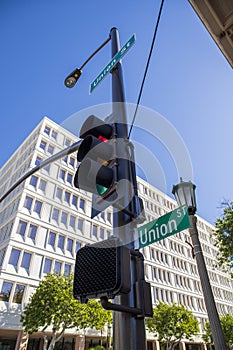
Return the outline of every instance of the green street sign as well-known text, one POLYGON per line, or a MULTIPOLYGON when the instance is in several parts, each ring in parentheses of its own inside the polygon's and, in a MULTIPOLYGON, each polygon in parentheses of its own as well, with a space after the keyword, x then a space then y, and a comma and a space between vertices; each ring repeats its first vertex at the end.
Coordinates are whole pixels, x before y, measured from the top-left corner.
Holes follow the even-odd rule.
POLYGON ((139 248, 142 248, 156 242, 175 234, 181 231, 190 227, 190 222, 188 212, 188 206, 184 205, 170 212, 149 223, 142 226, 138 228, 139 240, 139 248))
POLYGON ((122 58, 125 55, 135 42, 136 41, 136 37, 134 33, 133 35, 127 42, 116 54, 112 59, 101 72, 90 85, 90 93, 94 92, 93 91, 106 76, 114 67, 122 58))

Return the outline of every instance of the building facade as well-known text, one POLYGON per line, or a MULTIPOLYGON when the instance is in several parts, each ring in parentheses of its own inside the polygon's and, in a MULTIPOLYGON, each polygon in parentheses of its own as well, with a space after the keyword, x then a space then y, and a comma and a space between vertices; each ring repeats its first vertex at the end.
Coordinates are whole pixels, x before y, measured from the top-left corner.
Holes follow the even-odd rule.
MULTIPOLYGON (((73 187, 73 179, 77 166, 76 154, 71 154, 45 167, 26 180, 19 186, 1 203, 0 224, 0 349, 41 349, 41 336, 38 332, 29 339, 23 334, 20 322, 20 315, 29 298, 45 274, 52 272, 69 274, 74 268, 76 251, 87 243, 92 243, 108 238, 112 231, 112 211, 110 207, 91 220, 91 194, 73 187)), ((145 272, 147 280, 151 283, 153 304, 159 299, 167 303, 177 302, 184 305, 191 310, 200 323, 200 332, 202 332, 207 316, 195 260, 192 255, 192 249, 188 231, 184 231, 142 249, 145 259, 145 272)), ((43 160, 60 151, 77 141, 77 137, 45 117, 3 166, 0 173, 1 183, 0 196, 25 173, 43 160)), ((198 216, 198 230, 219 314, 233 313, 233 284, 229 275, 216 267, 216 250, 211 234, 213 227, 198 216)), ((140 197, 143 198, 147 221, 151 221, 174 209, 176 205, 175 201, 138 177, 138 188, 140 197)), ((88 332, 85 337, 81 332, 66 331, 61 348, 87 350, 90 344, 97 344, 99 334, 93 331, 88 332)), ((148 334, 149 348, 159 348, 152 335, 148 334)), ((191 350, 191 345, 185 346, 191 350)))

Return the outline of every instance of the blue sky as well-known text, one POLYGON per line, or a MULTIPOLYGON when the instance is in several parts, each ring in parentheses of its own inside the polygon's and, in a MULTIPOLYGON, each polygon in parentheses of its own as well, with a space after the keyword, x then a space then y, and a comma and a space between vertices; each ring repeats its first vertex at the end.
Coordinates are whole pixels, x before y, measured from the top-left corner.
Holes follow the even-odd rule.
MULTIPOLYGON (((90 54, 107 38, 112 27, 118 27, 122 46, 135 32, 137 40, 135 44, 123 59, 123 69, 127 103, 136 103, 150 47, 160 2, 156 1, 137 1, 119 0, 115 2, 104 1, 44 0, 37 1, 27 0, 0 0, 1 62, 0 68, 1 80, 1 140, 0 167, 45 115, 59 124, 78 111, 96 105, 111 102, 111 77, 107 77, 93 93, 89 96, 89 85, 111 58, 110 44, 106 46, 83 70, 83 74, 75 88, 67 89, 64 85, 64 78, 75 68, 81 65, 90 54)), ((166 0, 151 61, 141 100, 141 104, 159 113, 170 122, 182 137, 191 157, 194 174, 193 180, 197 186, 198 214, 213 223, 220 214, 218 207, 223 199, 233 199, 232 176, 233 171, 232 156, 232 126, 233 102, 232 93, 233 73, 232 69, 189 4, 187 0, 166 0)), ((172 161, 171 156, 164 146, 152 140, 145 140, 146 145, 157 157, 165 175, 167 186, 167 194, 171 195, 172 185, 178 183, 178 175, 172 161)), ((134 137, 143 144, 145 138, 136 132, 134 137)), ((154 184, 159 186, 159 179, 155 171, 154 184)), ((77 132, 80 127, 77 122, 77 132)))

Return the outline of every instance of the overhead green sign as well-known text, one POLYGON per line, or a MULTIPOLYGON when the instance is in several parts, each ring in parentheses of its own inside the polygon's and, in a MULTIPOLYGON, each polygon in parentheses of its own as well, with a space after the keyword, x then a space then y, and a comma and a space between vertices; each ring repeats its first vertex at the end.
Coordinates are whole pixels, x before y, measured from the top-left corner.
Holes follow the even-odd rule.
POLYGON ((93 91, 98 85, 114 67, 122 58, 132 46, 135 43, 136 39, 135 34, 133 34, 133 35, 127 42, 116 54, 112 59, 101 72, 90 85, 90 93, 94 92, 93 91))
POLYGON ((142 248, 156 242, 175 234, 181 231, 190 227, 190 222, 188 212, 188 206, 184 205, 164 215, 153 221, 138 228, 139 240, 139 248, 142 248))

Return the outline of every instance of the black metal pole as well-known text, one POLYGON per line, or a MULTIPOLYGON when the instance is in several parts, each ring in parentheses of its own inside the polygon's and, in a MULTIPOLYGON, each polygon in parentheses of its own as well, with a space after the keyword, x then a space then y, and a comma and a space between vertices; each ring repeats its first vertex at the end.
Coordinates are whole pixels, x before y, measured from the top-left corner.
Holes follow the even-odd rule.
POLYGON ((198 232, 196 223, 197 219, 195 215, 189 215, 190 219, 191 227, 189 228, 189 232, 191 237, 194 250, 194 255, 196 258, 197 266, 200 278, 202 289, 206 307, 209 320, 215 348, 215 350, 227 350, 227 346, 226 343, 220 322, 215 302, 206 266, 202 250, 198 235, 198 232))
MULTIPOLYGON (((132 172, 130 168, 130 147, 127 139, 128 135, 127 118, 126 114, 124 89, 121 63, 120 61, 112 71, 112 93, 113 111, 112 116, 115 126, 117 141, 116 145, 118 154, 120 154, 117 165, 118 169, 118 178, 122 179, 130 184, 125 189, 125 193, 123 201, 123 205, 127 206, 132 196, 133 186, 136 182, 135 172, 132 172)), ((113 350, 146 350, 146 342, 144 318, 137 318, 133 315, 125 312, 114 312, 113 329, 113 350)), ((134 237, 137 226, 130 216, 124 212, 114 209, 113 222, 113 231, 114 235, 120 238, 124 244, 130 249, 134 249, 134 237)), ((131 290, 129 294, 118 296, 115 299, 116 304, 120 304, 126 307, 135 307, 135 300, 134 289, 137 275, 135 259, 131 259, 131 290)), ((112 58, 120 49, 119 36, 117 28, 112 28, 110 32, 112 51, 112 58)), ((136 212, 136 208, 132 208, 132 212, 136 212)))

